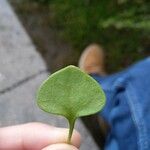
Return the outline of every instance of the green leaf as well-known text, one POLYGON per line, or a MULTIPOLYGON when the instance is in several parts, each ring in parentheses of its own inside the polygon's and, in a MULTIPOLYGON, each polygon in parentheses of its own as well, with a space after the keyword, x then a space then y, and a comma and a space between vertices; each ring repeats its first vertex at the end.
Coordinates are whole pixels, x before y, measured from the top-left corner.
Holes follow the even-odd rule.
POLYGON ((46 80, 43 83, 39 89, 37 97, 38 101, 37 102, 39 107, 43 110, 49 113, 60 115, 61 115, 68 119, 70 127, 68 139, 68 142, 70 142, 75 122, 75 120, 79 117, 88 115, 93 114, 101 110, 103 107, 105 103, 105 95, 102 89, 98 83, 91 77, 83 72, 78 68, 74 66, 69 66, 65 68, 60 70, 53 74, 46 80))

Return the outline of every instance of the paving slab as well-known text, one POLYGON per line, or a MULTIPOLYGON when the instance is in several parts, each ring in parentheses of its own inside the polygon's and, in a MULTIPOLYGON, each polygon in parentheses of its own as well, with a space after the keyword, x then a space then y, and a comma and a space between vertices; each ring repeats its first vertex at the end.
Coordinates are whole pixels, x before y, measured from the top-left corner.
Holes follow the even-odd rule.
POLYGON ((18 83, 27 78, 35 75, 42 71, 46 70, 45 64, 43 60, 42 60, 40 56, 35 49, 35 47, 32 43, 31 40, 20 23, 19 23, 18 19, 10 6, 6 0, 0 0, 0 92, 3 91, 8 88, 13 86, 13 85, 18 83))

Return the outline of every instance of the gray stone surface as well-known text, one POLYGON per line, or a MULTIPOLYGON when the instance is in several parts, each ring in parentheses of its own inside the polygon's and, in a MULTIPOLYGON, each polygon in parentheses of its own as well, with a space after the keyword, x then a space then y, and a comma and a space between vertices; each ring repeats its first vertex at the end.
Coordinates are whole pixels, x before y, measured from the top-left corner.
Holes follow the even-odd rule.
POLYGON ((14 84, 31 76, 37 74, 41 71, 46 70, 45 64, 44 63, 40 56, 35 50, 35 48, 32 43, 29 37, 24 30, 22 26, 19 22, 16 16, 10 7, 5 0, 0 0, 0 91, 1 91, 10 87, 14 84))
MULTIPOLYGON (((48 73, 46 72, 46 68, 44 63, 40 56, 37 52, 29 37, 26 33, 10 6, 6 0, 0 0, 0 126, 5 126, 24 123, 37 121, 61 127, 67 127, 67 121, 62 117, 57 117, 53 115, 46 114, 37 107, 36 103, 36 99, 35 97, 37 89, 43 80, 47 78, 48 73)), ((98 149, 93 140, 88 132, 85 128, 79 119, 76 124, 76 128, 81 134, 83 138, 83 143, 80 150, 98 150, 98 149)))

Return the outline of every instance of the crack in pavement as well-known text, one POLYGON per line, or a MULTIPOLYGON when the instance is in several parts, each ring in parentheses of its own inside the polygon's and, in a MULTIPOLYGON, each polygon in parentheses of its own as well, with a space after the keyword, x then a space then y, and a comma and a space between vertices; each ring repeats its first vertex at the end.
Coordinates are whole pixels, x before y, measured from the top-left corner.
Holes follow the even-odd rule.
POLYGON ((15 83, 9 87, 6 88, 0 91, 0 96, 10 91, 11 91, 16 88, 29 81, 44 73, 48 73, 48 70, 46 69, 44 70, 42 70, 37 73, 30 76, 15 83))

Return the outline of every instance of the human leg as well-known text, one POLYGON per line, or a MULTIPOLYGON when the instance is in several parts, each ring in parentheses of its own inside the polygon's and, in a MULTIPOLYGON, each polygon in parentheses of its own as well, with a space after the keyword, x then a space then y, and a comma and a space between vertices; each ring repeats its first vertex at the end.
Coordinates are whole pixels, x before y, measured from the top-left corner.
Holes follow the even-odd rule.
MULTIPOLYGON (((124 150, 125 149, 131 150, 136 149, 148 150, 150 147, 150 136, 149 138, 150 132, 150 126, 148 122, 150 121, 150 108, 149 110, 150 102, 149 98, 150 90, 150 58, 147 59, 135 64, 121 72, 108 76, 103 75, 98 72, 88 72, 92 77, 100 83, 102 87, 105 92, 107 99, 106 106, 100 114, 101 117, 102 115, 110 125, 111 129, 107 137, 107 140, 105 146, 105 150, 109 150, 116 149, 114 150, 120 149, 124 150)), ((90 55, 87 57, 91 57, 90 55)))

